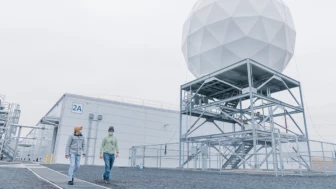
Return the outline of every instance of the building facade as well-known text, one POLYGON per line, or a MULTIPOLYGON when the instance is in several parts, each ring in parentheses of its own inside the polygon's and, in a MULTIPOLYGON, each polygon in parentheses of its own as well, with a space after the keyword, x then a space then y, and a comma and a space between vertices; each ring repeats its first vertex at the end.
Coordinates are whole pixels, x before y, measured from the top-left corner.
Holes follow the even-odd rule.
POLYGON ((48 160, 50 163, 50 154, 53 154, 53 163, 58 163, 62 164, 69 163, 69 160, 65 159, 65 147, 68 137, 74 133, 74 126, 83 126, 83 135, 86 139, 87 149, 87 157, 82 159, 81 163, 91 165, 102 165, 105 163, 99 157, 99 153, 102 139, 108 134, 108 128, 113 125, 115 129, 115 135, 118 139, 120 152, 119 157, 115 163, 118 166, 128 166, 130 162, 129 159, 129 150, 132 146, 167 143, 172 141, 177 142, 179 135, 178 129, 179 121, 179 114, 177 111, 140 105, 102 99, 71 94, 65 94, 37 124, 37 129, 32 129, 24 140, 20 144, 20 157, 24 160, 44 162, 48 160))

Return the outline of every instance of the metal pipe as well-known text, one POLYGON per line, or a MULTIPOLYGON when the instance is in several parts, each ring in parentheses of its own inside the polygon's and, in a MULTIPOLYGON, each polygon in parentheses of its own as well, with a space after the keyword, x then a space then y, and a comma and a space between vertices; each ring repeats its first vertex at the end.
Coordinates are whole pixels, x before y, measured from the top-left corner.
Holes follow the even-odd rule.
POLYGON ((306 120, 305 111, 304 105, 302 92, 301 90, 301 86, 300 84, 299 89, 301 101, 301 106, 303 110, 303 113, 302 111, 304 121, 305 131, 308 150, 309 159, 310 169, 311 169, 312 164, 311 153, 309 141, 309 137, 308 133, 307 124, 306 120))
POLYGON ((96 133, 94 134, 96 134, 93 148, 93 163, 92 163, 94 166, 95 160, 96 146, 97 139, 98 135, 98 127, 99 121, 97 121, 96 128, 96 133))
POLYGON ((321 144, 322 153, 323 157, 323 161, 325 174, 327 175, 327 171, 325 159, 325 156, 324 149, 322 141, 320 144, 321 144))
POLYGON ((273 98, 262 96, 264 95, 256 94, 257 93, 253 94, 256 98, 257 97, 261 98, 269 102, 275 103, 282 106, 290 108, 294 110, 301 111, 303 111, 303 108, 301 107, 294 106, 287 103, 285 103, 279 100, 273 98))
POLYGON ((276 130, 279 132, 277 132, 278 136, 279 150, 280 165, 281 171, 281 175, 284 176, 283 168, 284 170, 284 168, 282 156, 282 146, 281 139, 280 130, 276 130))
MULTIPOLYGON (((278 172, 277 157, 276 148, 276 144, 274 136, 274 131, 273 116, 273 112, 271 107, 268 108, 270 119, 271 132, 272 140, 272 144, 273 160, 273 168, 276 175, 277 177, 278 172)), ((267 88, 267 97, 271 97, 271 93, 269 88, 267 88)))
POLYGON ((296 126, 303 135, 304 133, 294 119, 285 109, 284 110, 291 119, 296 126))
POLYGON ((205 109, 200 116, 198 118, 193 124, 187 131, 186 133, 190 132, 190 131, 198 122, 202 117, 205 112, 205 109))
MULTIPOLYGON (((256 127, 254 116, 254 104, 252 92, 253 82, 252 68, 250 64, 249 59, 248 60, 247 64, 248 80, 249 86, 250 104, 251 118, 252 124, 253 138, 253 142, 254 154, 258 153, 257 152, 256 131, 257 128, 256 127)), ((258 163, 257 155, 254 155, 254 168, 259 168, 258 163)))
POLYGON ((179 130, 180 134, 179 135, 179 166, 181 169, 182 165, 182 160, 181 156, 182 154, 181 149, 182 151, 182 145, 181 147, 182 143, 182 88, 180 88, 180 113, 179 128, 180 126, 179 130))
POLYGON ((301 106, 297 99, 296 99, 294 95, 289 88, 285 82, 280 78, 283 83, 287 89, 288 91, 296 102, 299 106, 301 106))
POLYGON ((160 145, 160 169, 162 165, 162 163, 161 165, 162 161, 162 145, 160 145))
POLYGON ((265 85, 273 79, 274 79, 275 76, 274 75, 266 81, 258 87, 257 86, 257 90, 259 90, 265 85))
POLYGON ((213 123, 221 132, 221 133, 225 133, 224 132, 215 122, 214 120, 213 123))
POLYGON ((296 138, 297 152, 296 150, 299 165, 300 173, 301 177, 302 175, 302 168, 301 161, 300 150, 298 141, 298 137, 296 137, 296 138))
POLYGON ((266 158, 266 169, 268 170, 269 169, 268 165, 269 167, 268 163, 268 159, 271 154, 271 151, 268 156, 268 149, 267 151, 268 147, 266 144, 266 140, 265 143, 265 151, 267 155, 266 158))
MULTIPOLYGON (((91 141, 90 142, 91 138, 91 133, 92 121, 93 120, 89 119, 89 124, 88 133, 87 142, 86 151, 87 157, 85 158, 85 162, 86 166, 88 163, 88 157, 90 157, 89 150, 90 143, 91 141)), ((94 158, 94 153, 93 156, 92 158, 94 158)))

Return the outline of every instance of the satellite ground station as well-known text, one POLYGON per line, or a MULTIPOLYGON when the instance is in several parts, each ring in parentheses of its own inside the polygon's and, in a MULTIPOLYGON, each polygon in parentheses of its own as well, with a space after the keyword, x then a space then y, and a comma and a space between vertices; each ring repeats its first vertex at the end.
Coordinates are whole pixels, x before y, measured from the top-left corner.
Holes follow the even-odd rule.
POLYGON ((73 125, 84 125, 83 135, 87 137, 87 157, 85 165, 104 165, 99 157, 100 139, 104 137, 108 128, 113 124, 117 128, 121 152, 116 165, 121 166, 141 167, 201 169, 209 171, 268 172, 275 175, 336 174, 336 143, 309 140, 301 86, 300 82, 287 76, 282 73, 294 55, 296 33, 291 14, 287 6, 280 0, 197 0, 183 27, 182 50, 186 62, 190 71, 197 79, 180 86, 180 106, 178 111, 174 106, 155 103, 141 99, 128 100, 124 97, 111 99, 69 94, 64 94, 39 121, 36 126, 18 125, 21 112, 20 105, 5 102, 4 96, 0 96, 0 159, 31 161, 62 164, 66 163, 64 148, 67 138, 73 131, 73 125), (22 128, 30 130, 25 138, 21 136, 22 128))
POLYGON ((291 14, 287 6, 279 0, 199 0, 195 5, 184 25, 182 50, 189 69, 196 79, 181 86, 180 93, 180 167, 184 167, 198 157, 203 159, 202 168, 207 169, 210 151, 215 151, 221 154, 220 160, 222 169, 264 169, 277 171, 298 167, 310 170, 312 164, 307 127, 300 83, 282 73, 293 56, 294 52, 296 33, 291 14), (217 131, 206 135, 195 132, 201 127, 218 127, 217 131), (291 164, 287 163, 287 159, 291 159, 291 164))

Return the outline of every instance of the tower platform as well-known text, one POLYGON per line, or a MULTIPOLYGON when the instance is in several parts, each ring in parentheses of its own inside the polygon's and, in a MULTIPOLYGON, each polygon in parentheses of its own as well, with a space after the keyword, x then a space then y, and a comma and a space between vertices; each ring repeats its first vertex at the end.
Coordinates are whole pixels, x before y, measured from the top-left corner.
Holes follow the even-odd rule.
MULTIPOLYGON (((190 162, 201 154, 204 159, 208 159, 211 150, 221 154, 221 169, 272 169, 276 171, 292 167, 303 167, 308 170, 311 168, 311 158, 308 133, 306 122, 300 82, 267 67, 251 59, 246 59, 230 66, 194 80, 181 86, 180 93, 180 134, 179 159, 180 167, 189 166, 190 162), (216 127, 217 131, 204 134, 206 127, 216 127), (285 159, 290 159, 292 163, 286 163, 285 159), (202 133, 197 131, 203 129, 202 133)), ((203 162, 203 167, 209 166, 208 162, 203 162)))

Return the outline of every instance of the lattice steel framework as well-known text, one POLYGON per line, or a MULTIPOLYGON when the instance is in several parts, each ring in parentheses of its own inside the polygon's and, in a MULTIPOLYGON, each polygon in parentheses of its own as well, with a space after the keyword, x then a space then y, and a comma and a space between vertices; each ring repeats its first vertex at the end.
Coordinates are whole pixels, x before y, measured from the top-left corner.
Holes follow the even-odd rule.
POLYGON ((235 64, 202 77, 181 86, 180 93, 180 130, 179 163, 180 167, 184 167, 193 159, 201 154, 206 158, 208 149, 214 149, 222 155, 221 169, 237 169, 241 168, 250 169, 268 169, 281 170, 286 169, 282 158, 291 158, 298 166, 311 170, 311 158, 308 134, 300 83, 293 79, 250 59, 245 59, 235 64), (212 126, 213 128, 217 127, 216 132, 209 134, 202 134, 197 130, 212 126), (290 149, 283 149, 285 144, 291 144, 290 149), (195 149, 194 143, 198 144, 195 149))
MULTIPOLYGON (((16 149, 14 149, 17 145, 12 143, 12 142, 17 133, 17 127, 12 125, 17 124, 18 124, 20 116, 21 111, 20 109, 20 105, 12 103, 9 103, 5 102, 5 96, 1 95, 0 96, 0 153, 1 159, 3 155, 7 156, 8 158, 15 159, 14 155, 16 154, 16 149)), ((20 133, 21 129, 19 132, 20 133)))

